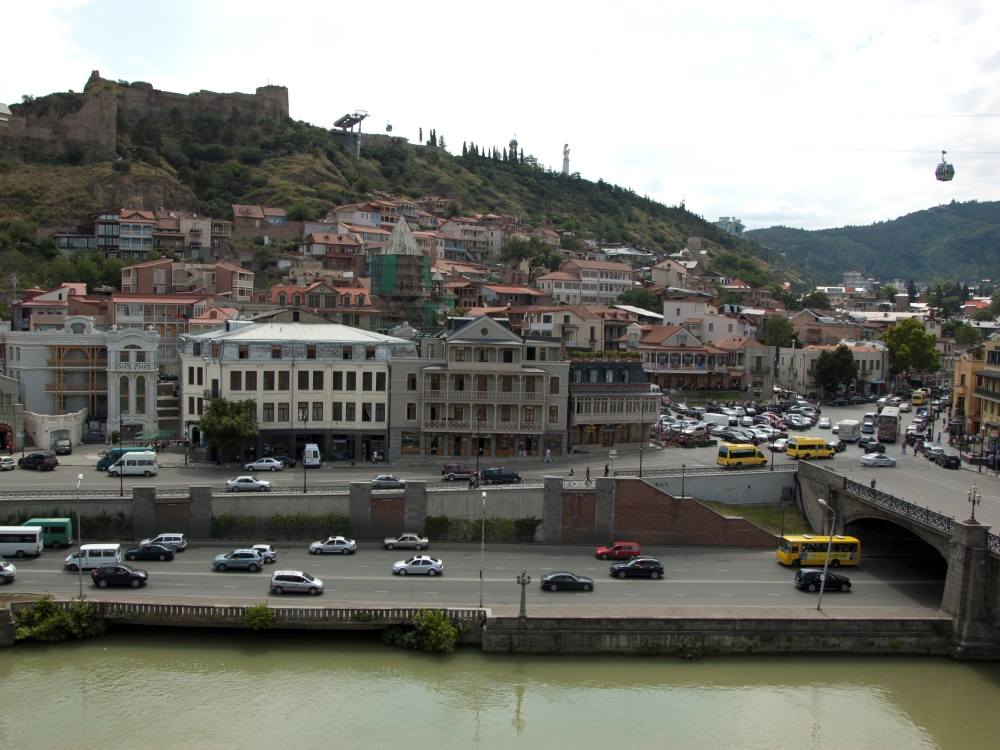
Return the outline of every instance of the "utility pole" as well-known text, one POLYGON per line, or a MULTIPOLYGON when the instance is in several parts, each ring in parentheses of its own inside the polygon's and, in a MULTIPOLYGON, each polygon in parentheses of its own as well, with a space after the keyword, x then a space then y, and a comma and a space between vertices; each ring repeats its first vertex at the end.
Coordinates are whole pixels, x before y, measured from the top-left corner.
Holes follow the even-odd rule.
POLYGON ((481 537, 481 555, 480 580, 480 588, 479 607, 483 608, 484 570, 485 542, 486 492, 482 491, 482 514, 481 537))

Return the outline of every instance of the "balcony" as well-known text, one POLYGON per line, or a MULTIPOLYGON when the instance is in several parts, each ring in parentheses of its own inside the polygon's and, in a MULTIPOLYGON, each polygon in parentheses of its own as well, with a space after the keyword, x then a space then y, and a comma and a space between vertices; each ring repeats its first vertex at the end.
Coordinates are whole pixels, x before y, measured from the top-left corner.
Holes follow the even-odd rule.
POLYGON ((107 367, 107 359, 102 359, 91 362, 84 360, 68 360, 46 359, 46 367, 51 369, 94 370, 106 371, 107 367))
POLYGON ((585 414, 571 414, 569 418, 569 427, 595 424, 648 424, 657 420, 658 412, 636 412, 585 414))
POLYGON ((502 363, 493 361, 489 362, 469 361, 449 363, 449 370, 453 369, 457 371, 468 370, 479 372, 485 371, 494 372, 521 372, 523 364, 534 364, 532 363, 502 363))
POLYGON ((983 387, 974 387, 974 394, 979 397, 988 399, 994 401, 1000 401, 1000 392, 996 391, 991 391, 983 387))
POLYGON ((771 371, 771 367, 767 365, 763 365, 759 366, 751 366, 751 374, 769 374, 771 371))
POLYGON ((107 393, 107 381, 95 383, 92 387, 89 383, 63 383, 59 384, 53 383, 46 383, 44 389, 47 392, 54 392, 58 391, 67 394, 78 394, 107 393))
POLYGON ((655 374, 664 373, 692 373, 696 374, 701 373, 717 373, 724 374, 728 371, 726 365, 702 365, 671 363, 643 363, 643 367, 646 372, 655 374))
POLYGON ((516 392, 478 391, 474 390, 466 391, 424 389, 423 394, 424 400, 458 401, 467 402, 471 401, 494 402, 537 402, 545 400, 545 394, 538 392, 516 392))
POLYGON ((543 424, 535 422, 507 422, 464 420, 425 420, 422 424, 424 430, 439 431, 461 432, 470 431, 483 433, 526 432, 543 432, 543 424))

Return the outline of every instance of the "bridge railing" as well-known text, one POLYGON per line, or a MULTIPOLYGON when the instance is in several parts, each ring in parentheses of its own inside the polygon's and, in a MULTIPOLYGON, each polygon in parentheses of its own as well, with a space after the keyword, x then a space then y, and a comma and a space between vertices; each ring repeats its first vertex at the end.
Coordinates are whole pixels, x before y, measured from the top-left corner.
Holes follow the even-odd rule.
MULTIPOLYGON (((642 478, 681 477, 706 476, 728 474, 754 474, 777 473, 794 473, 797 469, 796 464, 781 464, 783 465, 754 467, 735 469, 728 469, 720 467, 704 467, 685 469, 643 469, 642 478)), ((639 477, 639 470, 618 470, 614 472, 615 477, 639 477)))

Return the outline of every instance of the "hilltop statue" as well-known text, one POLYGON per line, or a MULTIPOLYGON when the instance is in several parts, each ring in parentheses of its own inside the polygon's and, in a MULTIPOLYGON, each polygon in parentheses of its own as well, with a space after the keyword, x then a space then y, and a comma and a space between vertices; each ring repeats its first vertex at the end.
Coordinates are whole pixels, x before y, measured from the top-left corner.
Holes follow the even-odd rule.
POLYGON ((570 174, 569 173, 569 160, 570 150, 568 144, 564 144, 563 152, 563 156, 562 173, 566 175, 570 174))

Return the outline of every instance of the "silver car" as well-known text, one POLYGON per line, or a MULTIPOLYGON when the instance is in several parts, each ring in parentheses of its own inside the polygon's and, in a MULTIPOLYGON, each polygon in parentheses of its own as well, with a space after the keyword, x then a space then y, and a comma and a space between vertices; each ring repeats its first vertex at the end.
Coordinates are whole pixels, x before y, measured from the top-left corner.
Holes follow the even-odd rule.
POLYGON ((405 489, 405 481, 392 475, 379 475, 371 479, 371 485, 372 489, 405 489))
POLYGON ((412 574, 434 576, 443 573, 443 561, 428 556, 420 555, 402 561, 396 562, 393 566, 393 573, 402 576, 412 574))
POLYGON ((288 592, 305 592, 311 595, 318 595, 323 593, 324 585, 323 581, 302 571, 290 570, 275 570, 270 581, 270 588, 273 593, 278 595, 288 592))
POLYGON ((247 475, 238 477, 227 481, 227 489, 229 492, 244 491, 269 491, 270 487, 270 482, 265 480, 259 480, 252 476, 247 475))
POLYGON ((275 547, 270 544, 256 544, 251 548, 258 552, 262 557, 264 564, 272 564, 276 563, 277 557, 277 553, 275 547))
POLYGON ((391 550, 395 548, 402 548, 420 550, 429 547, 429 540, 416 534, 410 533, 406 533, 396 538, 385 538, 383 543, 385 549, 391 550))
POLYGON ((340 536, 330 537, 324 541, 319 541, 311 543, 309 547, 309 552, 313 554, 351 554, 357 551, 356 541, 340 536))
POLYGON ((247 471, 280 471, 284 469, 284 463, 273 458, 262 458, 253 462, 245 464, 244 469, 247 471))
POLYGON ((230 569, 245 569, 251 572, 257 572, 263 568, 263 560, 259 552, 253 549, 237 549, 230 553, 217 555, 213 561, 213 567, 220 571, 226 571, 230 569))
POLYGON ((0 585, 14 582, 16 574, 16 567, 12 564, 7 562, 0 556, 0 585))

